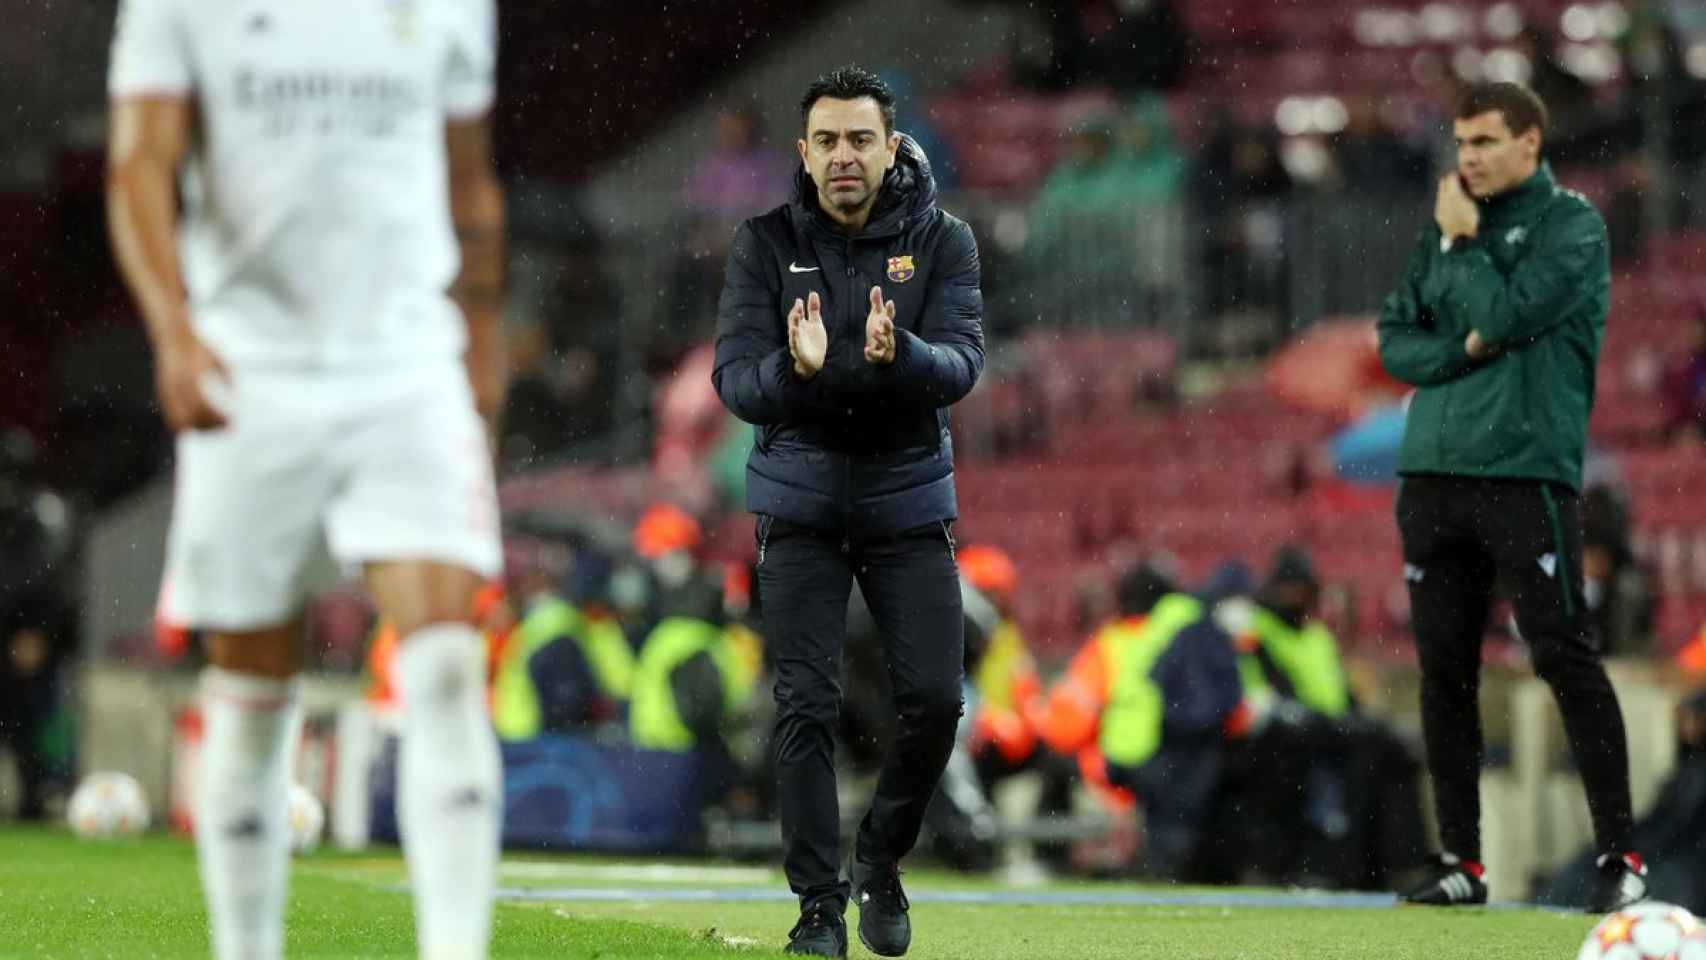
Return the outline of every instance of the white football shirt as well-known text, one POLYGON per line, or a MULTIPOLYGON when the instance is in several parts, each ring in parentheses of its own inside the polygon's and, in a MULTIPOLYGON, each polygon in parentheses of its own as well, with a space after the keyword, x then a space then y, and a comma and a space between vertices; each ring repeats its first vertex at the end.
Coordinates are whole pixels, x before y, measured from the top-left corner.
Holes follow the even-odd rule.
POLYGON ((121 0, 107 85, 111 96, 188 95, 197 107, 190 158, 182 177, 184 212, 178 240, 194 328, 230 364, 331 369, 440 360, 460 355, 466 338, 462 316, 446 293, 458 270, 459 254, 448 204, 445 120, 476 118, 489 109, 493 98, 496 37, 495 0, 121 0))

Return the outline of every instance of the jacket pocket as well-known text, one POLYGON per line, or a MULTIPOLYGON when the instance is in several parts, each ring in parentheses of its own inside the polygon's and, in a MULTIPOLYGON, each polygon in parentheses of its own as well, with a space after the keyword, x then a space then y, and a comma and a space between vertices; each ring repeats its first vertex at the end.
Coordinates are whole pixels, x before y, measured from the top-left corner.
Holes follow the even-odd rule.
POLYGON ((1448 412, 1450 435, 1444 441, 1448 449, 1446 469, 1466 469, 1476 473, 1499 469, 1525 441, 1523 428, 1528 403, 1521 390, 1521 378, 1514 368, 1521 360, 1507 354, 1449 384, 1450 407, 1448 412))

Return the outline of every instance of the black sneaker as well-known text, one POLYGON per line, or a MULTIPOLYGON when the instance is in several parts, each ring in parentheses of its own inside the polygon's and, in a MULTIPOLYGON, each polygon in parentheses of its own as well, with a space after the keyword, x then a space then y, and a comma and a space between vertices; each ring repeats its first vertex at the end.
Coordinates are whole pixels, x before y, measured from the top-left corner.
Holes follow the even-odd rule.
POLYGON ((1461 860, 1452 854, 1440 854, 1434 858, 1435 872, 1433 878, 1403 895, 1402 901, 1409 904, 1431 906, 1454 906, 1485 905, 1488 899, 1488 891, 1483 878, 1484 870, 1480 864, 1461 860))
POLYGON ((840 958, 846 958, 848 951, 848 940, 844 919, 838 908, 839 900, 830 903, 820 902, 811 904, 803 909, 799 920, 789 934, 789 942, 784 952, 788 954, 840 958))
POLYGON ((908 912, 910 905, 900 882, 898 865, 894 863, 870 864, 855 858, 851 866, 850 875, 853 900, 859 905, 860 916, 858 928, 861 942, 872 952, 881 956, 898 957, 906 953, 910 944, 911 930, 908 912))
POLYGON ((1646 879, 1648 869, 1638 854, 1629 853, 1619 856, 1603 855, 1597 860, 1598 872, 1594 892, 1588 906, 1589 912, 1597 914, 1611 913, 1648 898, 1646 879))

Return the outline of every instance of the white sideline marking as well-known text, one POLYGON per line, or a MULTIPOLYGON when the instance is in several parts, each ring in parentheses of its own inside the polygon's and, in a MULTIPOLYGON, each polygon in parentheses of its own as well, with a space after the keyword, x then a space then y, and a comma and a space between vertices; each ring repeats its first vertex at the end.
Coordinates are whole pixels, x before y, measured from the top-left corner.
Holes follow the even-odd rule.
MULTIPOLYGON (((1218 891, 1182 892, 1116 890, 917 890, 908 894, 913 902, 969 905, 1083 907, 1132 907, 1224 910, 1247 909, 1329 909, 1380 910, 1400 908, 1396 897, 1389 893, 1360 893, 1301 890, 1258 891, 1230 888, 1218 891)), ((796 898, 783 886, 705 888, 682 887, 659 889, 608 887, 502 887, 495 893, 498 901, 551 903, 577 902, 647 904, 668 903, 716 903, 793 902, 796 898)), ((1519 903, 1495 902, 1482 909, 1497 911, 1526 911, 1574 916, 1580 914, 1558 908, 1519 903)))
POLYGON ((529 862, 502 862, 499 873, 506 879, 529 880, 596 881, 620 883, 701 884, 765 884, 777 882, 779 874, 768 868, 707 865, 655 864, 606 864, 529 862))

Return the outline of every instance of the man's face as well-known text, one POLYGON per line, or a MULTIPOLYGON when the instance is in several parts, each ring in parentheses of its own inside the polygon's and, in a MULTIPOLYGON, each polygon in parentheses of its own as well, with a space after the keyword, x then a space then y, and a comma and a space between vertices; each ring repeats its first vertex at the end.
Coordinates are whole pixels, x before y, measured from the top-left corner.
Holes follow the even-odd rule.
POLYGON ((1299 624, 1314 611, 1318 598, 1318 590, 1313 584, 1303 581, 1290 581, 1278 585, 1272 592, 1271 600, 1275 612, 1299 624))
POLYGON ((1494 110, 1454 122, 1454 137, 1457 148, 1458 170, 1473 197, 1482 199, 1494 196, 1520 184, 1533 174, 1538 164, 1540 133, 1538 128, 1530 128, 1518 136, 1512 133, 1501 111, 1494 110))
POLYGON ((826 208, 845 215, 867 210, 874 203, 884 175, 894 162, 899 143, 899 135, 885 132, 881 110, 874 98, 863 97, 852 100, 819 98, 809 112, 805 139, 798 142, 800 156, 817 187, 821 201, 826 208))

